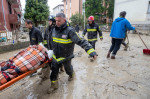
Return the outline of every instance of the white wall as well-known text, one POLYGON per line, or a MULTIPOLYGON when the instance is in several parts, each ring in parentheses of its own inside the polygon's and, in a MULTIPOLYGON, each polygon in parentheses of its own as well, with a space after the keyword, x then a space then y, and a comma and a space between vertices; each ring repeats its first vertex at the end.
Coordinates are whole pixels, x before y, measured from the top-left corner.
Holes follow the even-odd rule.
POLYGON ((119 17, 119 13, 122 11, 126 11, 127 13, 126 18, 133 24, 145 23, 149 22, 147 21, 147 17, 150 15, 147 14, 148 6, 150 0, 115 0, 114 15, 114 19, 118 17, 119 17))

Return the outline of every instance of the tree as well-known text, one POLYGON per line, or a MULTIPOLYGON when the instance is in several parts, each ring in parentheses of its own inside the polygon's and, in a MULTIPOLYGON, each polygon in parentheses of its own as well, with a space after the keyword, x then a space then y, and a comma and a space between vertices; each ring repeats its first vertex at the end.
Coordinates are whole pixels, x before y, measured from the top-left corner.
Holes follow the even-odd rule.
POLYGON ((104 9, 104 7, 102 5, 102 0, 86 0, 85 5, 85 13, 87 17, 91 16, 91 15, 95 17, 95 20, 98 20, 99 16, 98 15, 103 13, 104 9))
POLYGON ((86 0, 85 7, 86 16, 88 17, 92 15, 93 16, 94 16, 96 21, 101 17, 106 17, 113 18, 114 6, 114 0, 86 0))
POLYGON ((114 10, 114 0, 107 0, 106 4, 107 2, 107 6, 108 5, 110 6, 106 9, 108 12, 108 14, 107 14, 109 18, 113 18, 114 10))
POLYGON ((78 24, 80 26, 84 27, 84 16, 78 13, 77 13, 73 15, 72 15, 70 19, 71 20, 71 24, 70 22, 71 26, 75 26, 74 27, 78 24))
POLYGON ((44 4, 48 4, 47 3, 48 0, 38 0, 38 2, 40 2, 44 4))
POLYGON ((29 19, 32 20, 35 25, 38 26, 38 24, 46 24, 46 22, 50 12, 49 13, 49 8, 47 4, 47 0, 26 0, 25 10, 25 14, 24 15, 25 19, 29 19))

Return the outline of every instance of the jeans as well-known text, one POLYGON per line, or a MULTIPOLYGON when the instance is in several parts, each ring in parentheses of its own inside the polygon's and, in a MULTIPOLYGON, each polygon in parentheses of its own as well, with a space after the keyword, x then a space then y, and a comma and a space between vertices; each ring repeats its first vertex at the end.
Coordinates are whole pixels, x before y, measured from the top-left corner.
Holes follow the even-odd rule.
POLYGON ((116 55, 118 50, 119 50, 122 43, 123 39, 120 39, 112 38, 112 44, 110 48, 109 52, 112 52, 112 55, 115 56, 116 55))

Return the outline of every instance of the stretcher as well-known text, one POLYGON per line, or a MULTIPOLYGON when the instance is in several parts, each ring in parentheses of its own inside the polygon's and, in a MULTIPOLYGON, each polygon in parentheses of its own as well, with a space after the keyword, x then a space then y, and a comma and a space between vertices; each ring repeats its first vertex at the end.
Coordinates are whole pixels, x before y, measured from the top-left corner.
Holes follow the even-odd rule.
POLYGON ((5 90, 3 89, 7 88, 12 85, 18 81, 31 74, 38 70, 39 68, 43 68, 45 65, 47 63, 52 61, 52 59, 51 59, 49 60, 48 60, 40 65, 37 69, 29 71, 25 73, 20 75, 6 83, 0 86, 0 91, 5 90))

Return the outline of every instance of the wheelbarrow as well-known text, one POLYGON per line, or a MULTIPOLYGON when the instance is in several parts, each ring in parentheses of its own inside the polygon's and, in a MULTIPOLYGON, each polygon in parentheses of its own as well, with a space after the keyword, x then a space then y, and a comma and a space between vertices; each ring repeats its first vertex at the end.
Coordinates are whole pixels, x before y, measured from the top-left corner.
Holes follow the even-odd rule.
POLYGON ((145 54, 150 55, 150 50, 145 43, 141 37, 139 33, 140 32, 137 33, 140 38, 142 42, 145 46, 147 49, 143 49, 143 54, 145 54))

